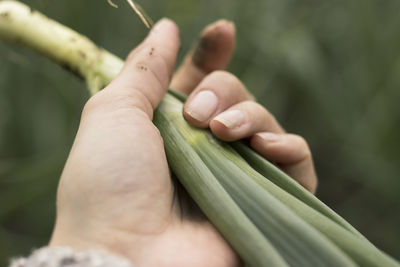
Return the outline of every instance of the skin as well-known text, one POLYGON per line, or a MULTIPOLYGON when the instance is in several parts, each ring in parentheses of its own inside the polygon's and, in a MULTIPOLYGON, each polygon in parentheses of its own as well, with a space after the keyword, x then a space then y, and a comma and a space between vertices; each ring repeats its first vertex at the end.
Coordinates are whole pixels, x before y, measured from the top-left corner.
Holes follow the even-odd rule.
POLYGON ((218 138, 229 141, 248 138, 252 147, 261 155, 275 162, 311 192, 315 191, 317 181, 309 148, 303 138, 285 132, 272 115, 263 107, 256 103, 243 84, 233 75, 222 70, 228 65, 234 49, 235 29, 232 23, 220 20, 204 29, 198 44, 188 54, 179 70, 173 75, 177 55, 180 44, 178 27, 171 21, 163 18, 153 29, 145 40, 131 52, 121 73, 110 85, 90 99, 84 108, 79 129, 61 178, 58 191, 57 208, 57 218, 50 246, 71 246, 78 250, 101 249, 126 257, 139 266, 177 267, 190 266, 225 267, 242 266, 240 259, 212 225, 206 220, 184 215, 179 200, 183 196, 173 197, 178 189, 171 179, 161 138, 159 132, 152 122, 153 111, 160 101, 169 86, 189 95, 183 113, 188 122, 198 127, 209 128, 218 138), (203 107, 193 100, 202 92, 210 99, 214 99, 214 107, 203 107), (238 117, 243 120, 235 123, 232 119, 238 117))

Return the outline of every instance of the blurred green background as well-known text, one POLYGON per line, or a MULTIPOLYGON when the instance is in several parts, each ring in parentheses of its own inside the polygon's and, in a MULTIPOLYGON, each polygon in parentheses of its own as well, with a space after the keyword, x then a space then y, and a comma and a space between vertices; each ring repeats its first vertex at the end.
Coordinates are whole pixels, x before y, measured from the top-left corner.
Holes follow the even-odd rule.
MULTIPOLYGON (((379 247, 395 257, 400 259, 400 176, 400 143, 398 139, 400 132, 400 0, 341 0, 335 1, 253 0, 249 1, 237 0, 178 0, 148 1, 140 2, 155 20, 165 16, 173 19, 180 25, 183 42, 182 56, 191 46, 204 26, 222 17, 235 21, 237 28, 237 51, 229 70, 240 77, 261 103, 271 111, 288 131, 300 134, 308 140, 313 153, 320 182, 318 196, 348 220, 379 247)), ((5 265, 9 257, 29 252, 32 248, 45 245, 50 236, 55 214, 55 195, 58 180, 78 126, 81 109, 88 97, 84 84, 58 66, 24 48, 9 45, 0 41, 0 266, 5 265)), ((119 9, 112 9, 105 0, 28 0, 22 1, 93 39, 98 44, 123 57, 146 35, 146 30, 124 1, 114 0, 121 5, 119 9)))

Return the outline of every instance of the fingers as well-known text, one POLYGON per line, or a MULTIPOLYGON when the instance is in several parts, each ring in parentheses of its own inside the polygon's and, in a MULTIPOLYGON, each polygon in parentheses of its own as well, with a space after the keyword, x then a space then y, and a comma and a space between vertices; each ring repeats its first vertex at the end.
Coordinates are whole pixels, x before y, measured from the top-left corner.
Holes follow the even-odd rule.
POLYGON ((179 36, 179 31, 176 25, 170 19, 161 19, 153 28, 145 40, 135 49, 130 54, 121 72, 116 79, 95 98, 121 99, 125 99, 124 102, 143 111, 150 117, 152 117, 153 110, 159 103, 168 88, 175 64, 180 43, 179 36))
POLYGON ((185 104, 183 113, 185 118, 192 124, 198 127, 207 128, 211 119, 231 106, 242 101, 253 99, 244 86, 234 75, 224 71, 215 71, 209 75, 199 84, 191 95, 190 95, 185 104))
POLYGON ((233 75, 227 72, 221 71, 217 71, 207 75, 204 79, 196 88, 186 101, 183 112, 185 119, 195 126, 205 128, 209 127, 215 136, 225 141, 234 141, 249 137, 251 147, 261 155, 271 161, 276 163, 283 170, 307 189, 313 193, 315 192, 317 185, 317 180, 313 164, 310 150, 306 142, 302 137, 290 134, 286 134, 273 115, 261 105, 253 101, 253 97, 248 92, 243 84, 233 75))
POLYGON ((232 141, 251 136, 259 132, 268 131, 278 133, 285 133, 272 114, 267 111, 264 107, 257 103, 252 101, 244 101, 231 107, 214 118, 210 123, 211 130, 216 136, 225 141, 232 141))
POLYGON ((303 138, 297 135, 289 134, 277 134, 269 132, 263 132, 255 134, 250 140, 250 144, 254 150, 264 157, 276 163, 289 175, 296 180, 303 186, 311 192, 315 193, 317 185, 317 179, 312 160, 311 152, 307 143, 303 138))
POLYGON ((206 27, 194 48, 191 50, 185 58, 182 65, 175 74, 171 84, 171 88, 189 94, 207 74, 213 71, 225 69, 231 59, 235 44, 235 28, 234 24, 225 20, 220 20, 206 27))
POLYGON ((211 131, 219 138, 226 141, 233 141, 249 137, 251 147, 257 152, 265 158, 277 164, 280 168, 297 181, 310 192, 315 193, 317 185, 317 179, 314 168, 310 150, 306 142, 302 137, 291 134, 286 134, 283 129, 272 115, 263 106, 251 101, 244 101, 233 106, 221 113, 211 120, 210 125, 211 131))

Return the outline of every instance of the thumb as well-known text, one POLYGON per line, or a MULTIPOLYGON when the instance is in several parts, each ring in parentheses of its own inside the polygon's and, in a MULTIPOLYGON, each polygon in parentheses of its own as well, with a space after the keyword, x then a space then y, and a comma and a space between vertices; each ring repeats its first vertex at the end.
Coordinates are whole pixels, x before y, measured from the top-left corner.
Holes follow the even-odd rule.
POLYGON ((175 65, 178 51, 180 46, 179 30, 175 23, 168 19, 161 19, 153 28, 147 37, 137 48, 132 51, 128 57, 124 67, 117 77, 105 90, 113 96, 118 98, 123 97, 131 98, 131 102, 133 106, 142 110, 151 118, 154 110, 157 106, 168 89, 175 65))

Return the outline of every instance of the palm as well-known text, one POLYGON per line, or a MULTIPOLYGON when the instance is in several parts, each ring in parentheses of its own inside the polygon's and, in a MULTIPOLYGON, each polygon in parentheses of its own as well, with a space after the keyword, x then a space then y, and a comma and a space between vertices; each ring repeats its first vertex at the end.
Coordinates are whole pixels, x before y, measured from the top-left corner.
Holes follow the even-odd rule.
MULTIPOLYGON (((95 95, 85 106, 80 127, 60 182, 58 198, 58 215, 51 245, 73 245, 77 248, 97 247, 101 249, 107 249, 126 256, 140 266, 235 266, 239 262, 234 252, 211 224, 206 220, 194 220, 182 214, 179 202, 174 196, 176 189, 170 175, 161 137, 157 129, 151 121, 152 111, 149 107, 153 107, 160 101, 161 93, 154 98, 150 91, 135 87, 141 79, 154 89, 167 89, 169 81, 169 72, 173 69, 179 42, 171 40, 171 36, 177 36, 176 28, 166 25, 163 30, 155 31, 143 44, 133 51, 133 59, 129 60, 123 71, 110 87, 95 95), (145 61, 153 72, 143 71, 144 67, 139 68, 145 61), (160 53, 163 60, 153 56, 154 47, 157 47, 156 52, 160 53), (70 235, 71 231, 80 235, 70 235)), ((181 91, 190 92, 206 73, 200 75, 188 75, 187 70, 194 70, 189 59, 189 66, 184 67, 180 77, 190 77, 189 82, 178 78, 173 81, 183 84, 181 91)), ((226 65, 231 53, 227 48, 221 54, 222 62, 218 62, 218 57, 212 57, 216 69, 226 65)), ((231 29, 227 35, 233 34, 231 29)), ((232 39, 228 45, 232 47, 232 39)))
MULTIPOLYGON (((95 229, 100 225, 107 225, 114 236, 116 231, 124 233, 121 237, 125 245, 129 249, 128 256, 141 266, 235 266, 236 258, 234 253, 216 231, 212 225, 206 221, 197 222, 182 216, 178 201, 174 201, 174 186, 171 180, 164 152, 163 143, 158 131, 146 115, 136 109, 132 109, 120 102, 116 105, 110 102, 106 110, 103 104, 101 112, 93 112, 95 116, 86 118, 87 128, 81 128, 76 139, 76 144, 87 144, 87 149, 72 150, 69 162, 63 174, 63 179, 73 179, 79 177, 75 182, 66 184, 80 187, 79 191, 67 188, 59 189, 65 191, 76 192, 73 202, 85 208, 82 213, 95 215, 102 214, 101 218, 97 218, 95 229), (91 185, 97 183, 95 195, 91 185), (103 123, 98 125, 98 115, 102 118, 103 123), (82 180, 82 176, 88 179, 96 179, 92 181, 82 180), (82 175, 83 170, 91 172, 82 175), (85 162, 85 166, 81 166, 81 162, 85 162), (82 202, 90 202, 84 206, 82 202), (113 109, 119 107, 112 111, 107 109, 113 109)), ((97 109, 89 104, 86 109, 97 109)), ((62 203, 67 200, 59 199, 62 203)))

